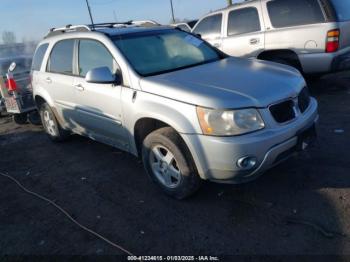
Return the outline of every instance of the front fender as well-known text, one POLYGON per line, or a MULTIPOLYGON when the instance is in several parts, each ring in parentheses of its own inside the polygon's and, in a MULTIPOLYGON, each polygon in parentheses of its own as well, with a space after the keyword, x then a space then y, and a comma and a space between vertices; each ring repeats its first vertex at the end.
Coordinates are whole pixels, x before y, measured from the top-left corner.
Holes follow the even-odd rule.
POLYGON ((127 128, 130 134, 130 144, 132 153, 137 152, 134 136, 134 128, 138 120, 145 118, 151 118, 165 123, 175 129, 180 134, 196 134, 201 133, 201 128, 200 128, 196 112, 196 106, 188 104, 172 99, 162 97, 152 94, 140 91, 137 91, 129 88, 122 91, 123 110, 123 121, 125 128, 127 128))

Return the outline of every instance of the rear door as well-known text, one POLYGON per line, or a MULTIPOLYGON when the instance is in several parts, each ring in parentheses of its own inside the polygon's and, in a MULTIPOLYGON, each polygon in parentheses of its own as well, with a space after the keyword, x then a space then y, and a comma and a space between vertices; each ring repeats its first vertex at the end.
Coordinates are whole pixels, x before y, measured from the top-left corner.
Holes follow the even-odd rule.
POLYGON ((223 43, 222 44, 222 50, 226 53, 233 56, 244 57, 256 57, 264 48, 264 31, 263 18, 261 14, 261 7, 260 2, 255 2, 257 3, 252 3, 252 5, 248 7, 238 7, 229 11, 227 14, 227 26, 225 27, 223 43))
POLYGON ((74 129, 76 126, 75 122, 76 118, 76 106, 74 100, 75 94, 73 84, 74 79, 73 74, 73 57, 75 41, 74 39, 69 39, 65 40, 62 40, 56 43, 51 51, 47 66, 46 71, 41 80, 45 84, 45 89, 53 100, 54 102, 54 109, 60 118, 64 120, 66 128, 74 129))
POLYGON ((222 43, 223 23, 223 14, 221 13, 218 13, 211 15, 204 18, 198 22, 193 30, 193 33, 201 35, 201 37, 215 47, 219 49, 223 48, 222 47, 222 43))
POLYGON ((37 48, 33 57, 32 65, 31 70, 32 86, 35 87, 44 87, 42 86, 47 84, 46 83, 43 79, 45 79, 46 71, 45 73, 46 68, 43 69, 45 70, 42 70, 44 58, 46 53, 49 46, 49 44, 48 43, 44 43, 37 47, 37 48))
POLYGON ((122 118, 121 95, 122 85, 88 83, 85 79, 86 74, 92 69, 102 67, 108 67, 112 74, 121 73, 117 62, 107 48, 99 41, 87 39, 81 39, 77 44, 78 52, 78 56, 77 60, 78 64, 78 75, 74 80, 75 94, 78 113, 77 123, 83 131, 87 135, 102 142, 124 149, 128 146, 127 134, 122 124, 122 118))

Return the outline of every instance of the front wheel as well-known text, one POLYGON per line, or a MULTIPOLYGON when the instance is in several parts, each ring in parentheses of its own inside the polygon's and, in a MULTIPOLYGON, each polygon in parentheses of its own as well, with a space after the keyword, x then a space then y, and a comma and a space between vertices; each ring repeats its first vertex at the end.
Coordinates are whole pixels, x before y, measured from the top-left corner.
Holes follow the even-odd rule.
POLYGON ((155 183, 159 185, 162 190, 169 195, 177 199, 183 199, 195 193, 199 188, 201 184, 201 179, 198 175, 191 154, 179 135, 171 127, 165 127, 153 132, 147 136, 143 143, 142 156, 144 166, 147 172, 155 183))
POLYGON ((45 104, 42 104, 39 111, 41 119, 41 121, 46 132, 50 139, 55 142, 58 142, 66 140, 69 136, 69 132, 63 129, 58 122, 52 110, 48 104, 44 103, 45 104))

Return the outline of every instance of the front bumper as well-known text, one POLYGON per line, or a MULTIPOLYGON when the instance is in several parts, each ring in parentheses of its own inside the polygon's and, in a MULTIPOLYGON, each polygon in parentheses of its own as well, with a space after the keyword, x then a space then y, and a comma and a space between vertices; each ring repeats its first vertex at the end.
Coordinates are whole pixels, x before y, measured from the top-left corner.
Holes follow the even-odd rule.
POLYGON ((255 179, 269 169, 289 157, 296 149, 298 142, 298 135, 300 131, 308 128, 315 124, 318 120, 317 101, 312 98, 310 105, 306 112, 294 121, 286 125, 274 125, 268 123, 265 129, 254 133, 240 136, 230 137, 214 137, 210 136, 182 134, 182 137, 188 146, 191 152, 199 174, 204 179, 224 183, 244 183, 255 179), (238 167, 237 163, 238 159, 247 156, 254 156, 257 160, 257 164, 253 169, 247 170, 238 167))

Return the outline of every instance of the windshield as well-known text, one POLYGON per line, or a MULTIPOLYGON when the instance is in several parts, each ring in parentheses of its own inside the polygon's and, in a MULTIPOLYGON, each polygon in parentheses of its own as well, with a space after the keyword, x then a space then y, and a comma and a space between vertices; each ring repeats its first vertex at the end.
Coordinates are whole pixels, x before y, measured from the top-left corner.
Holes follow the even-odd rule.
POLYGON ((142 34, 126 35, 113 39, 116 45, 124 55, 136 72, 143 76, 155 75, 182 69, 219 60, 221 57, 219 53, 208 44, 193 35, 177 30, 162 30, 162 31, 142 33, 142 34))
POLYGON ((337 16, 337 17, 340 22, 350 20, 350 1, 348 0, 332 0, 333 5, 335 9, 337 16))

